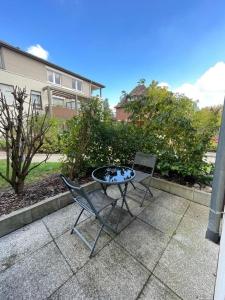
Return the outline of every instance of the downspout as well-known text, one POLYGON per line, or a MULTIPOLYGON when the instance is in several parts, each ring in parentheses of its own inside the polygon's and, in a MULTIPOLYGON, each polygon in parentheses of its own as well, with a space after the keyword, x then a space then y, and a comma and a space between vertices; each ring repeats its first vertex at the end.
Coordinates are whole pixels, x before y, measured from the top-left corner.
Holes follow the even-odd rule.
POLYGON ((216 156, 215 169, 213 180, 211 199, 210 211, 209 216, 208 226, 206 234, 206 238, 214 242, 218 243, 220 238, 220 233, 219 233, 221 218, 221 213, 223 210, 224 203, 225 187, 225 100, 224 103, 222 117, 222 121, 220 129, 218 145, 216 156))
POLYGON ((214 300, 224 300, 225 298, 225 223, 223 220, 223 226, 221 239, 220 244, 220 248, 218 265, 217 276, 216 280, 215 291, 214 300))

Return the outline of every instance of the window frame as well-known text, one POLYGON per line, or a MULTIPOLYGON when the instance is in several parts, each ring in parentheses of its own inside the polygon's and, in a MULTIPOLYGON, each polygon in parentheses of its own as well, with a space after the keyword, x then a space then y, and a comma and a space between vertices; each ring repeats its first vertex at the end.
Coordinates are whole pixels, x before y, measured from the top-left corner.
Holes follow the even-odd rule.
POLYGON ((31 102, 32 100, 32 106, 33 104, 32 97, 32 93, 35 93, 40 94, 40 105, 36 106, 38 105, 35 105, 35 108, 39 110, 42 110, 43 108, 42 99, 42 95, 40 91, 32 90, 30 92, 31 102))
POLYGON ((72 85, 72 89, 81 93, 83 93, 83 81, 75 78, 72 78, 72 85), (78 82, 82 83, 81 84, 81 90, 78 89, 78 82), (75 88, 74 88, 73 84, 74 85, 73 83, 75 83, 75 88))
POLYGON ((59 72, 49 69, 47 69, 47 82, 48 82, 55 85, 60 86, 62 85, 62 74, 59 72), (56 74, 59 75, 60 81, 60 83, 56 83, 56 74), (49 78, 49 74, 51 71, 52 75, 53 81, 50 81, 49 78))
POLYGON ((65 98, 63 97, 53 95, 52 98, 52 105, 55 107, 64 107, 65 109, 65 98), (54 103, 54 99, 57 99, 63 101, 63 105, 55 105, 54 103))
MULTIPOLYGON (((14 90, 14 85, 7 84, 0 82, 0 85, 4 85, 4 86, 12 87, 12 92, 14 90)), ((6 102, 8 106, 13 106, 14 105, 14 98, 12 104, 9 104, 7 103, 7 99, 6 99, 6 102)), ((6 95, 3 93, 4 96, 6 95)), ((12 95, 13 98, 13 95, 12 95)), ((1 91, 0 92, 1 93, 1 91)), ((1 90, 1 89, 0 89, 1 90)))

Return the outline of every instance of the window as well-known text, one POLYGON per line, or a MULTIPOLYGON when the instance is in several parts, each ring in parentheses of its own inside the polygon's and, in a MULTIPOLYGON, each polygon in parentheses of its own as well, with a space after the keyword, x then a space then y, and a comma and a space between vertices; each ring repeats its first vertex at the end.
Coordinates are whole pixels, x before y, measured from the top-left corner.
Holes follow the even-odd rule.
POLYGON ((60 106, 64 107, 64 98, 57 97, 53 97, 52 99, 54 107, 55 106, 60 106))
POLYGON ((78 91, 82 91, 82 81, 77 80, 77 89, 78 91))
POLYGON ((73 79, 72 82, 72 88, 81 92, 82 92, 82 81, 81 80, 73 79))
POLYGON ((31 102, 36 109, 42 109, 42 103, 41 96, 41 92, 33 91, 31 91, 31 102))
POLYGON ((70 109, 75 109, 75 105, 76 107, 75 102, 76 101, 69 101, 71 102, 66 102, 66 107, 70 109))
POLYGON ((7 104, 9 105, 13 105, 14 101, 14 96, 12 94, 13 90, 13 86, 10 85, 0 84, 0 93, 1 93, 5 96, 7 104))
POLYGON ((47 70, 47 77, 48 81, 53 83, 56 84, 60 85, 61 83, 61 74, 58 73, 50 70, 47 70))

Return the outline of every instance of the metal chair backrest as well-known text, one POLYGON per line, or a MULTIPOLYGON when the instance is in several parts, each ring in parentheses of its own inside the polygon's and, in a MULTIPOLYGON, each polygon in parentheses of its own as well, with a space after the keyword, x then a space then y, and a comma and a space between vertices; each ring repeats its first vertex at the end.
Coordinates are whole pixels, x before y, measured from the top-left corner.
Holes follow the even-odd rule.
POLYGON ((137 152, 135 156, 134 162, 133 164, 133 168, 136 165, 147 167, 151 168, 153 174, 154 170, 157 158, 156 156, 151 154, 139 152, 137 152))
POLYGON ((97 212, 92 202, 85 191, 83 187, 82 187, 77 183, 75 183, 68 179, 62 174, 59 175, 69 190, 72 195, 74 200, 83 208, 90 210, 91 207, 92 212, 97 215, 97 212), (86 199, 87 203, 88 203, 89 207, 82 201, 82 198, 86 199))

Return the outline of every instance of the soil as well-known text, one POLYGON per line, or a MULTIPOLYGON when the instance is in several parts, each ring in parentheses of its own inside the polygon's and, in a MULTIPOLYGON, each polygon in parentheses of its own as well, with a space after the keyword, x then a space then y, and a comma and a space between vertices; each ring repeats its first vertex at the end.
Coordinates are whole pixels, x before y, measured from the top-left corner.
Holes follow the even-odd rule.
MULTIPOLYGON (((55 174, 33 184, 27 185, 25 189, 23 194, 19 196, 15 194, 12 188, 9 188, 0 190, 0 215, 7 214, 20 208, 26 207, 36 203, 44 199, 66 191, 67 189, 60 178, 58 174, 55 174)), ((88 177, 80 180, 80 184, 84 184, 92 179, 88 177)))

